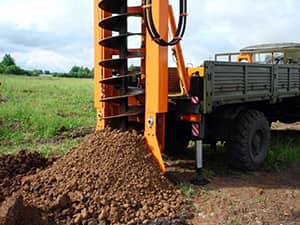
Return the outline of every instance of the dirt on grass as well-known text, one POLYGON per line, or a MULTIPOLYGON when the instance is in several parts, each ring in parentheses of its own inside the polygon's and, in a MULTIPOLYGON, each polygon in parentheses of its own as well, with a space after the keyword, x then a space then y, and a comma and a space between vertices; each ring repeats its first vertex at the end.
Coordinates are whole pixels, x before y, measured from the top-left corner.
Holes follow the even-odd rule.
POLYGON ((91 127, 89 128, 80 127, 72 129, 67 129, 67 128, 63 126, 58 129, 57 130, 57 135, 53 137, 47 138, 42 138, 37 140, 36 142, 39 144, 59 143, 60 143, 67 139, 71 139, 82 138, 94 132, 94 128, 91 127))
POLYGON ((0 104, 3 104, 7 102, 7 98, 5 98, 0 95, 0 104))

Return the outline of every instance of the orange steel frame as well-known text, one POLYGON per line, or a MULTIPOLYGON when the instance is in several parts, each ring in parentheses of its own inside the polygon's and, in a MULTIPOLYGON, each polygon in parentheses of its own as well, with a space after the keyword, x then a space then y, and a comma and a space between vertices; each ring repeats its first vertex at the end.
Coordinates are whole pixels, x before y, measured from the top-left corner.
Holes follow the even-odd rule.
MULTIPOLYGON (((152 40, 146 29, 142 18, 142 32, 146 33, 145 38, 142 38, 143 45, 145 45, 145 56, 141 63, 141 68, 142 76, 145 80, 145 112, 144 135, 148 146, 158 162, 162 172, 166 171, 161 153, 164 149, 165 131, 165 115, 168 111, 168 47, 164 47, 157 44, 152 40)), ((99 0, 94 0, 94 55, 95 69, 94 82, 95 106, 97 113, 97 130, 103 129, 108 125, 107 121, 101 118, 109 114, 110 110, 119 110, 109 108, 106 102, 101 102, 101 98, 105 95, 114 95, 113 90, 100 85, 100 81, 106 78, 111 72, 99 65, 101 59, 111 58, 113 51, 99 45, 99 40, 112 35, 111 32, 100 28, 98 25, 99 21, 111 15, 98 7, 99 0)), ((168 20, 170 23, 171 32, 174 34, 176 29, 175 21, 172 8, 167 0, 162 1, 153 1, 152 5, 153 17, 158 31, 166 41, 168 38, 168 20)), ((174 47, 178 66, 182 88, 186 94, 189 89, 189 79, 184 64, 184 60, 182 54, 182 50, 179 44, 174 47)), ((130 7, 129 11, 133 9, 136 11, 138 7, 130 7)))
POLYGON ((100 21, 106 17, 112 15, 100 9, 98 6, 99 0, 94 0, 94 102, 96 110, 96 119, 97 123, 96 126, 96 130, 104 129, 107 125, 107 120, 99 119, 107 113, 109 109, 107 103, 101 102, 101 98, 104 96, 105 92, 112 92, 112 90, 105 90, 103 86, 99 84, 101 80, 103 80, 108 73, 108 70, 100 66, 99 63, 101 59, 109 58, 111 53, 103 47, 99 45, 99 40, 100 40, 112 34, 113 33, 107 30, 101 29, 98 26, 99 21, 100 21))
MULTIPOLYGON (((182 51, 181 44, 179 43, 173 47, 175 54, 177 67, 180 80, 180 86, 182 90, 182 93, 180 94, 188 94, 188 92, 190 88, 190 78, 187 73, 186 67, 185 66, 185 62, 182 51)), ((169 18, 170 28, 172 35, 175 36, 176 30, 176 23, 174 14, 173 9, 171 5, 169 5, 169 9, 168 10, 169 14, 169 18)))
MULTIPOLYGON (((161 170, 165 173, 165 169, 161 153, 164 148, 165 120, 165 114, 168 110, 168 47, 163 47, 158 45, 153 41, 148 33, 146 35, 146 58, 145 62, 146 72, 146 94, 145 117, 145 133, 144 133, 148 146, 159 163, 161 170)), ((154 20, 158 30, 162 38, 168 39, 168 14, 164 12, 168 12, 168 1, 154 1, 152 7, 154 20)))

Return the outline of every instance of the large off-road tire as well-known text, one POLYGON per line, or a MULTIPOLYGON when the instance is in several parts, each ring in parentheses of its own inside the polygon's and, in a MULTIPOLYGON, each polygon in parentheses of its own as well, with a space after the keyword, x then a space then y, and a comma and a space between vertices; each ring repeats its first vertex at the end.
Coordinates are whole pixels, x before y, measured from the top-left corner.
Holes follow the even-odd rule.
POLYGON ((241 169, 251 170, 255 170, 262 166, 267 156, 271 138, 269 123, 264 114, 258 111, 254 110, 249 110, 240 113, 236 120, 234 127, 233 135, 231 141, 227 142, 226 147, 228 151, 230 159, 230 163, 233 167, 241 169))

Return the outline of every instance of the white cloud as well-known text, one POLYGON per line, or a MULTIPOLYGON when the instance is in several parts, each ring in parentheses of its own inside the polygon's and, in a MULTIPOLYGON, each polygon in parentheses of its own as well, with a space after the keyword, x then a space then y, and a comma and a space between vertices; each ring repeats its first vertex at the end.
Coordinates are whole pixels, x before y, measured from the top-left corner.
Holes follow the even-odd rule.
MULTIPOLYGON (((72 65, 93 66, 93 1, 81 0, 74 1, 70 0, 0 0, 0 56, 9 51, 20 65, 29 68, 49 69, 53 71, 68 71, 72 65)), ((197 65, 201 64, 202 60, 212 58, 216 52, 236 51, 245 46, 261 43, 274 42, 299 42, 300 32, 300 17, 298 11, 300 7, 300 1, 294 0, 267 0, 263 1, 257 0, 233 0, 229 1, 223 0, 189 0, 188 4, 189 14, 187 31, 183 43, 184 54, 187 62, 197 65)), ((141 0, 129 0, 131 5, 138 5, 141 0)), ((173 5, 178 9, 178 0, 169 0, 173 5)))
POLYGON ((221 0, 204 0, 200 1, 188 1, 189 5, 189 18, 187 34, 184 40, 184 50, 187 60, 196 64, 201 61, 210 57, 219 52, 236 51, 246 46, 262 43, 281 42, 299 42, 300 33, 300 29, 296 29, 300 26, 300 17, 298 12, 300 8, 300 1, 294 0, 267 0, 263 1, 257 0, 244 0, 246 1, 234 0, 229 1, 221 0))
POLYGON ((46 0, 42 1, 38 0, 29 0, 23 1, 17 0, 13 1, 9 0, 0 0, 0 54, 2 55, 7 52, 13 55, 21 66, 30 69, 34 68, 49 69, 53 71, 68 71, 74 64, 92 67, 93 35, 92 1, 77 0, 75 5, 72 0, 46 0))

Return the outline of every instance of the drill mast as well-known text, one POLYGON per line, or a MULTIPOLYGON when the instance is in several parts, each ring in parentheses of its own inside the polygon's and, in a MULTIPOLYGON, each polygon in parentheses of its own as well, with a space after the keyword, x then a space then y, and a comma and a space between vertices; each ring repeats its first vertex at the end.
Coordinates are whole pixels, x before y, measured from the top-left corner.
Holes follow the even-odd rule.
POLYGON ((124 130, 141 128, 143 132, 148 145, 159 164, 162 171, 166 171, 164 165, 161 154, 164 149, 165 131, 165 115, 168 111, 168 46, 177 44, 180 41, 185 29, 185 25, 186 9, 183 4, 187 0, 181 0, 181 7, 178 29, 175 31, 173 20, 172 33, 176 36, 168 43, 168 30, 169 12, 171 9, 167 0, 162 1, 142 0, 140 6, 129 6, 127 0, 94 0, 95 54, 95 105, 97 112, 97 130, 103 129, 107 126, 117 129, 124 130), (131 33, 128 29, 128 18, 137 17, 141 19, 141 28, 139 33, 131 33), (140 44, 138 48, 128 48, 128 38, 133 36, 140 36, 140 44), (140 67, 129 72, 128 65, 128 59, 134 59, 140 61, 140 67))

